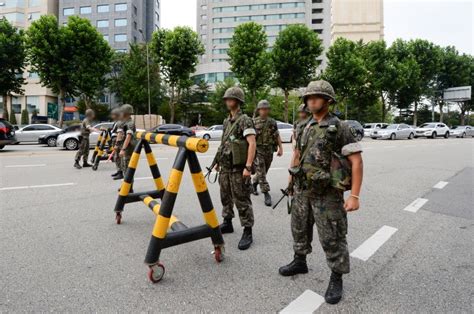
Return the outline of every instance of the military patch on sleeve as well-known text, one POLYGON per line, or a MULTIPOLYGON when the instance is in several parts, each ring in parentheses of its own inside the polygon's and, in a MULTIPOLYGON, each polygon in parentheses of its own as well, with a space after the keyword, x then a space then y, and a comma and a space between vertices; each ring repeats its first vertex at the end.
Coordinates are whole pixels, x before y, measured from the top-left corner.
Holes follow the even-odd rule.
POLYGON ((352 127, 350 127, 350 131, 353 137, 356 138, 357 137, 357 133, 355 129, 352 127))

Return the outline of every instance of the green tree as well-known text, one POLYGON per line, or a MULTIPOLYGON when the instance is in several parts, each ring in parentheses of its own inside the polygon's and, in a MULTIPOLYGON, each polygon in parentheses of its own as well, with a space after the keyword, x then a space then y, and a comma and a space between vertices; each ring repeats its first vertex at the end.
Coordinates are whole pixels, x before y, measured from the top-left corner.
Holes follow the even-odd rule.
POLYGON ((22 125, 26 125, 29 124, 29 115, 27 110, 25 109, 23 109, 21 113, 21 123, 22 125))
POLYGON ((257 102, 257 91, 268 85, 271 75, 271 64, 269 60, 267 37, 262 25, 253 22, 249 22, 237 26, 229 46, 228 55, 230 59, 231 70, 239 81, 249 92, 252 98, 252 104, 255 106, 257 102))
POLYGON ((101 121, 106 121, 108 120, 110 116, 110 112, 109 107, 107 104, 102 104, 98 103, 94 100, 87 104, 86 103, 84 99, 80 99, 77 104, 78 112, 81 114, 85 114, 86 109, 91 109, 95 112, 96 120, 101 121))
POLYGON ((77 93, 85 102, 86 106, 90 108, 93 100, 103 91, 106 85, 106 76, 111 72, 111 65, 112 51, 108 43, 90 22, 86 19, 75 16, 69 18, 67 25, 67 34, 75 38, 73 50, 74 50, 73 59, 69 61, 75 65, 75 70, 73 73, 73 79, 77 93))
POLYGON ((282 89, 284 94, 284 113, 283 118, 285 122, 288 122, 288 107, 290 90, 300 87, 306 86, 311 79, 315 76, 316 70, 319 65, 318 58, 323 50, 322 44, 316 33, 304 25, 297 24, 290 25, 284 30, 280 32, 276 40, 270 55, 272 60, 273 74, 273 85, 282 89))
POLYGON ((23 31, 19 31, 8 22, 5 18, 1 18, 0 21, 0 94, 3 98, 4 112, 4 118, 8 119, 7 100, 11 93, 22 94, 23 92, 22 85, 26 83, 22 75, 24 68, 26 55, 23 31))
POLYGON ((74 33, 70 31, 67 27, 59 26, 56 17, 52 15, 44 15, 32 23, 27 32, 27 36, 28 58, 33 70, 38 73, 42 85, 52 89, 54 93, 58 94, 60 102, 59 121, 59 126, 62 127, 64 110, 66 97, 74 96, 75 92, 74 72, 78 70, 73 62, 75 52, 75 43, 74 33))
POLYGON ((16 125, 17 123, 16 115, 14 111, 12 109, 12 112, 10 116, 10 120, 9 120, 11 124, 16 125))
POLYGON ((161 72, 166 82, 169 86, 169 92, 170 98, 169 102, 170 112, 170 123, 174 123, 175 117, 176 105, 180 102, 180 98, 183 91, 190 86, 190 75, 195 72, 195 69, 198 62, 198 57, 204 53, 204 47, 197 34, 190 27, 177 27, 171 31, 159 32, 155 34, 152 49, 154 56, 159 62, 161 72))

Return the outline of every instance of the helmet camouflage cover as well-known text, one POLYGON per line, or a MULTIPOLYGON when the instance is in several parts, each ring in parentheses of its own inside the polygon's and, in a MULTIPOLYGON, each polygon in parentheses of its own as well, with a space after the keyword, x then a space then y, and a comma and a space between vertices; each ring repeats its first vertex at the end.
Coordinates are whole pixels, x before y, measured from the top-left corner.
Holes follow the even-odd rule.
POLYGON ((270 109, 270 103, 266 100, 265 99, 263 100, 259 101, 257 106, 257 110, 262 109, 270 109))
POLYGON ((239 87, 235 87, 237 86, 229 88, 228 88, 225 93, 223 98, 224 100, 229 99, 235 99, 243 103, 245 102, 245 98, 244 91, 239 87))
POLYGON ((130 104, 125 104, 121 106, 120 111, 123 113, 129 114, 133 114, 134 113, 134 109, 133 108, 130 104))
POLYGON ((94 111, 92 109, 88 109, 85 111, 85 115, 89 117, 92 116, 94 116, 94 111))
POLYGON ((119 108, 114 108, 113 110, 112 108, 111 115, 119 115, 121 112, 119 108))
POLYGON ((306 103, 308 97, 314 95, 319 95, 324 96, 332 100, 332 102, 336 102, 336 98, 334 90, 331 84, 328 82, 324 80, 319 80, 317 81, 313 81, 309 83, 304 94, 304 102, 306 103))

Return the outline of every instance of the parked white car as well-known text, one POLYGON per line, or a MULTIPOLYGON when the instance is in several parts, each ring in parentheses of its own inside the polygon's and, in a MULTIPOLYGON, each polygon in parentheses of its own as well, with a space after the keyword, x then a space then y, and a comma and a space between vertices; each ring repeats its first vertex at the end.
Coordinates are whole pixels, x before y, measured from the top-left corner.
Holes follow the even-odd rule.
POLYGON ((462 138, 471 136, 474 137, 474 127, 470 126, 455 126, 450 129, 450 135, 453 136, 462 138))
POLYGON ((364 136, 367 137, 371 137, 372 132, 373 132, 376 130, 385 128, 388 124, 386 123, 367 123, 363 125, 364 131, 364 136))
MULTIPOLYGON (((56 142, 56 146, 61 148, 65 148, 67 150, 77 150, 79 146, 79 138, 80 132, 72 132, 68 133, 64 133, 59 135, 56 142)), ((100 134, 99 132, 92 132, 90 135, 90 147, 94 147, 97 143, 98 138, 100 134)), ((93 127, 97 129, 106 128, 110 129, 113 125, 113 122, 107 122, 103 123, 99 123, 93 127)))
POLYGON ((294 130, 293 132, 293 125, 291 124, 277 121, 277 125, 281 139, 283 143, 287 143, 292 142, 294 130))
POLYGON ((204 130, 200 130, 196 131, 196 137, 198 137, 209 140, 217 140, 221 139, 223 132, 223 125, 214 125, 204 130))
POLYGON ((388 139, 392 140, 399 139, 413 139, 415 135, 415 130, 410 126, 406 124, 391 124, 382 129, 378 129, 372 132, 371 137, 374 139, 388 139))
POLYGON ((17 143, 28 142, 33 142, 37 143, 39 138, 39 137, 61 131, 61 129, 55 126, 47 124, 30 124, 32 125, 27 125, 21 128, 15 132, 17 143))
POLYGON ((415 138, 420 137, 431 137, 429 138, 443 137, 448 138, 450 135, 449 128, 443 123, 435 122, 431 122, 429 123, 425 123, 416 129, 415 138))

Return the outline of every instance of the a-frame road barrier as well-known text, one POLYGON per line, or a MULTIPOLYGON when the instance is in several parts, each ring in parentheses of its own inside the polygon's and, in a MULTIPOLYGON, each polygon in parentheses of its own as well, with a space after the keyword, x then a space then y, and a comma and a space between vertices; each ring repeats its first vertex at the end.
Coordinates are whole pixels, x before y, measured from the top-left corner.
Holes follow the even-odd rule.
POLYGON ((186 136, 179 136, 139 132, 135 135, 139 140, 131 159, 123 182, 120 191, 115 210, 121 220, 121 212, 126 201, 131 201, 129 193, 133 180, 142 147, 146 149, 148 164, 156 166, 157 177, 153 176, 157 185, 155 193, 158 197, 141 193, 132 193, 133 201, 140 200, 152 210, 156 217, 145 259, 145 264, 149 266, 148 277, 154 284, 163 278, 165 268, 160 261, 160 256, 162 249, 210 237, 214 247, 214 256, 217 262, 221 262, 223 258, 224 242, 217 217, 196 152, 205 153, 208 149, 209 145, 207 140, 196 138, 190 138, 186 136), (189 166, 193 182, 203 214, 205 224, 189 228, 178 221, 172 214, 182 178, 186 161, 189 166), (149 143, 169 145, 179 148, 165 190, 159 188, 157 183, 163 184, 153 155, 149 143))
POLYGON ((100 162, 103 158, 104 157, 106 144, 108 143, 109 147, 110 150, 111 148, 111 134, 110 130, 102 130, 98 142, 99 146, 94 149, 93 162, 92 170, 97 170, 100 162))

